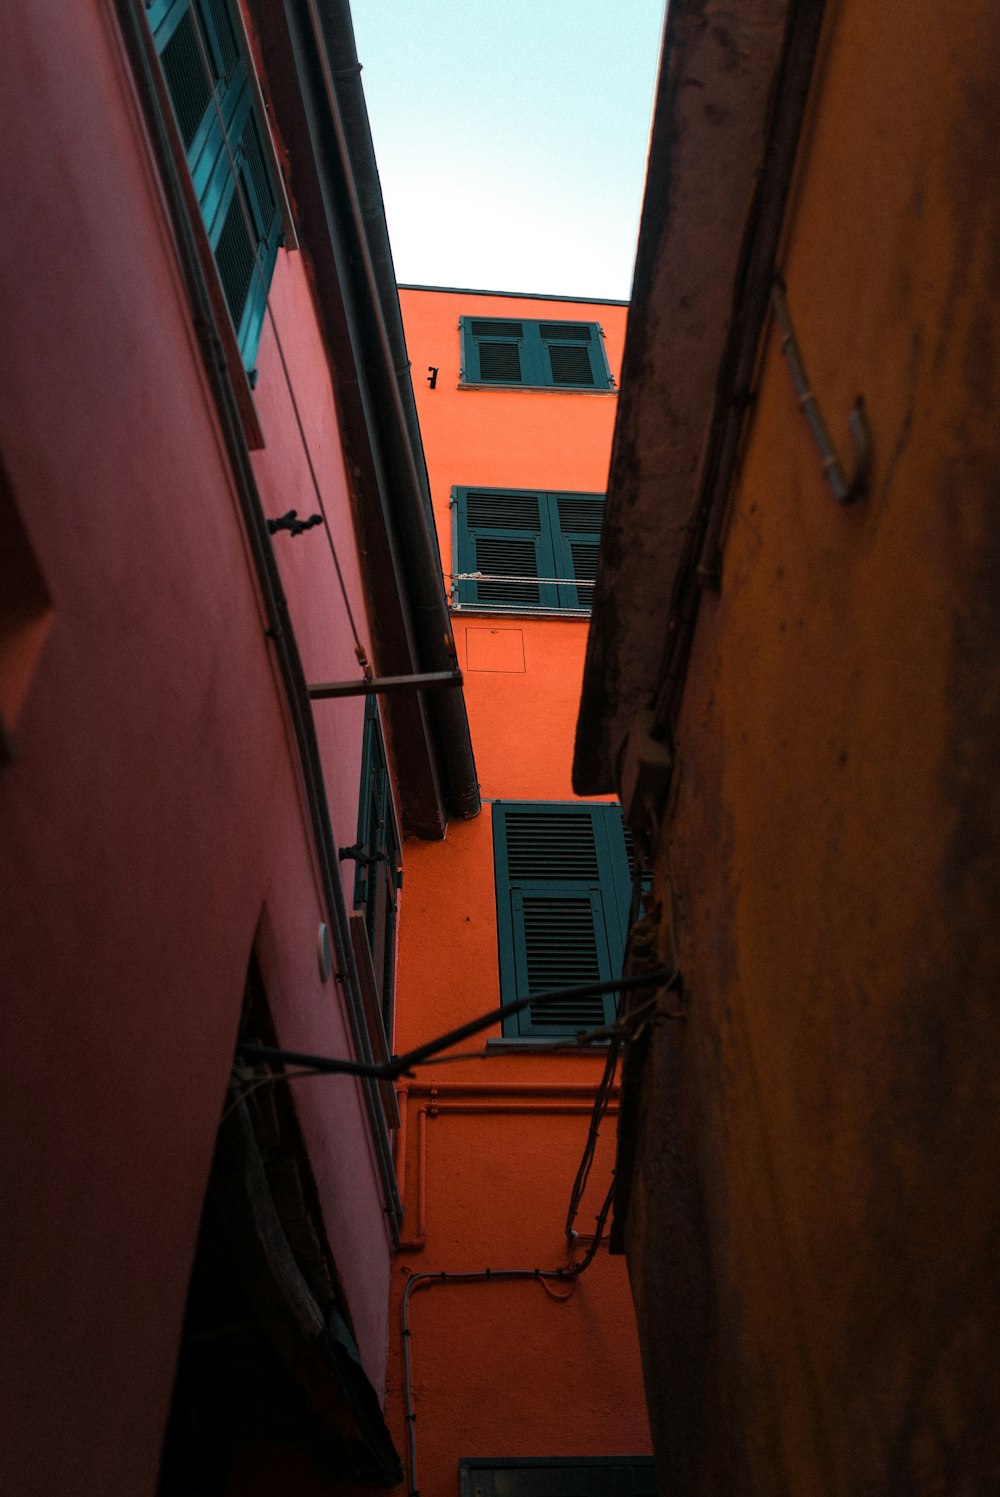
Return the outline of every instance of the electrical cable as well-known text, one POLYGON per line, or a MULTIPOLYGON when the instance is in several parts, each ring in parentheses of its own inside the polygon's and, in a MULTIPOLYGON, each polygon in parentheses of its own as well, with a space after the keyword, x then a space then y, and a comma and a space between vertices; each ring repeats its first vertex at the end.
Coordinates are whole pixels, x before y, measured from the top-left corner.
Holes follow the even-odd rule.
POLYGON ((572 1187, 564 1229, 567 1240, 572 1243, 574 1236, 574 1222, 589 1179, 598 1141, 600 1127, 610 1102, 622 1042, 616 1040, 611 1043, 591 1114, 590 1125, 582 1156, 572 1187))
POLYGON ((412 1275, 404 1288, 401 1301, 402 1341, 404 1372, 404 1408, 407 1444, 407 1460, 410 1476, 409 1497, 419 1497, 415 1425, 417 1416, 413 1404, 413 1387, 410 1345, 412 1332, 409 1321, 409 1299, 415 1289, 433 1284, 442 1284, 520 1281, 534 1280, 557 1302, 564 1303, 571 1298, 580 1277, 593 1262, 603 1237, 603 1230, 613 1195, 613 1184, 598 1216, 595 1238, 583 1260, 578 1264, 569 1264, 557 1269, 487 1269, 472 1271, 449 1271, 425 1272, 412 1275), (552 1281, 570 1286, 566 1294, 558 1294, 549 1287, 552 1281))
POLYGON ((308 1068, 317 1073, 343 1074, 389 1080, 398 1079, 415 1066, 434 1058, 439 1052, 496 1024, 508 1016, 519 1012, 532 1003, 576 999, 604 993, 660 986, 674 974, 665 968, 645 973, 562 989, 537 992, 503 1005, 385 1062, 375 1063, 359 1062, 340 1057, 328 1057, 242 1041, 237 1041, 236 1052, 242 1059, 289 1064, 308 1068))
MULTIPOLYGON (((632 1008, 608 1031, 612 1038, 605 1068, 596 1094, 585 1146, 570 1195, 565 1226, 566 1239, 572 1244, 575 1236, 574 1224, 590 1175, 596 1151, 600 1128, 610 1103, 617 1066, 625 1045, 637 1037, 660 1009, 658 997, 654 997, 632 1008)), ((633 868, 629 929, 633 930, 639 918, 644 872, 636 856, 633 868)), ((666 974, 665 987, 670 988, 676 983, 678 974, 676 962, 676 935, 672 925, 672 941, 674 965, 666 974)), ((613 1196, 613 1190, 609 1195, 601 1221, 601 1230, 613 1196)), ((683 1013, 666 1010, 669 1018, 683 1017, 683 1013)))

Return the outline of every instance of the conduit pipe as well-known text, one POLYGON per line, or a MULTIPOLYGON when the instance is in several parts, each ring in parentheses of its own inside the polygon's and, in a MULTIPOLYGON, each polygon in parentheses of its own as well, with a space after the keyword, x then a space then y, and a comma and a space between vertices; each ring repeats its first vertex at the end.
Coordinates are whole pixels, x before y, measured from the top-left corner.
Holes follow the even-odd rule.
MULTIPOLYGON (((416 1174, 416 1234, 396 1243, 398 1251, 419 1252, 426 1248, 427 1228, 427 1119, 445 1113, 468 1115, 546 1115, 587 1116, 592 1112, 597 1090, 595 1086, 578 1083, 488 1083, 443 1082, 438 1084, 420 1083, 399 1086, 397 1093, 400 1121, 395 1148, 396 1186, 401 1212, 405 1216, 409 1097, 414 1096, 424 1099, 417 1112, 416 1174)), ((619 1089, 616 1085, 612 1090, 607 1112, 617 1114, 619 1089)), ((590 1234, 576 1234, 579 1241, 587 1240, 590 1234)))
MULTIPOLYGON (((580 1274, 568 1266, 557 1270, 527 1269, 487 1269, 469 1272, 425 1272, 411 1275, 402 1294, 402 1342, 404 1373, 404 1403, 406 1427, 408 1464, 410 1475, 409 1497, 419 1497, 415 1428, 416 1418, 413 1402, 410 1345, 412 1334, 409 1322, 409 1298, 416 1289, 437 1284, 476 1283, 527 1280, 533 1280, 544 1285, 552 1281, 571 1287, 580 1274)), ((563 1298, 552 1294, 552 1298, 563 1298)))

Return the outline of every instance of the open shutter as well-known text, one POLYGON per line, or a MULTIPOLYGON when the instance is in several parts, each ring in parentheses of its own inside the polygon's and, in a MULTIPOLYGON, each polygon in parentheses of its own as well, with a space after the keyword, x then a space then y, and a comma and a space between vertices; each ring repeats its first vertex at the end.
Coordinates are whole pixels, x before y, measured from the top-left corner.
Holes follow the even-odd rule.
POLYGON ((459 604, 529 609, 558 606, 556 585, 536 579, 555 577, 545 497, 537 493, 459 489, 455 491, 457 555, 455 597, 459 604))
POLYGON ((255 111, 249 73, 238 40, 238 31, 231 0, 151 0, 147 14, 184 145, 192 180, 244 364, 252 366, 266 306, 267 287, 274 265, 281 232, 281 216, 255 111))
POLYGON ((609 390, 613 383, 604 350, 600 327, 596 323, 542 322, 531 319, 518 319, 461 317, 460 322, 462 346, 461 382, 470 385, 520 386, 526 388, 552 388, 609 390))
POLYGON ((558 493, 549 496, 557 574, 562 578, 575 579, 581 585, 563 584, 559 590, 560 607, 590 609, 592 604, 604 508, 604 496, 599 494, 558 493))
POLYGON ((242 205, 236 200, 240 213, 240 224, 251 258, 251 273, 247 289, 237 312, 230 308, 244 360, 250 364, 256 350, 266 309, 267 295, 281 232, 281 217, 277 199, 267 168, 258 125, 251 109, 245 119, 236 156, 239 189, 242 196, 242 205))
MULTIPOLYGON (((619 807, 601 806, 495 803, 493 812, 501 982, 504 1002, 552 989, 604 981, 620 973, 623 958, 627 904, 621 909, 627 873, 619 807)), ((613 1021, 616 1010, 615 995, 591 995, 575 1000, 538 1001, 516 1016, 504 1031, 523 1036, 568 1035, 613 1021)))

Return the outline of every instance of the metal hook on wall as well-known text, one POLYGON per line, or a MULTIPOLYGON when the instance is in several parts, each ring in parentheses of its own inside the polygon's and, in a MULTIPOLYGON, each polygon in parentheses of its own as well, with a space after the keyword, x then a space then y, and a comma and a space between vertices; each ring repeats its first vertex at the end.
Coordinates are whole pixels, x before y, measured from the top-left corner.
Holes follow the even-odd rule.
POLYGON ((820 454, 823 471, 837 500, 845 505, 867 493, 872 454, 872 435, 863 398, 858 396, 848 416, 848 427, 854 447, 854 463, 851 477, 847 475, 830 437, 815 395, 809 385, 787 304, 785 284, 781 276, 776 273, 771 296, 773 310, 781 335, 781 346, 788 365, 799 406, 807 421, 820 454))

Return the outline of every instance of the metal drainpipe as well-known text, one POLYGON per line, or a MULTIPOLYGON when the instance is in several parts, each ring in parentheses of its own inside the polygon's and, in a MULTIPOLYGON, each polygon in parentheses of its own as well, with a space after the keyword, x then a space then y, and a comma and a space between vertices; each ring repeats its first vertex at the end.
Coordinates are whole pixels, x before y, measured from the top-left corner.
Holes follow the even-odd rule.
MULTIPOLYGON (((383 356, 392 373, 392 414, 401 434, 392 443, 403 466, 411 502, 394 508, 410 557, 418 562, 411 576, 414 614, 428 670, 453 670, 451 620, 443 597, 441 556, 434 523, 409 364, 375 158, 362 85, 348 0, 302 0, 311 28, 348 188, 349 205, 383 356)), ((429 702, 429 710, 440 726, 440 750, 446 764, 450 809, 461 819, 477 815, 481 804, 464 701, 450 692, 437 692, 429 702)))
MULTIPOLYGON (((331 826, 308 690, 252 469, 239 410, 223 350, 217 336, 213 306, 187 216, 185 196, 172 151, 170 131, 162 111, 144 20, 131 0, 116 0, 116 13, 130 57, 171 218, 180 265, 193 314, 243 516, 258 583, 293 728, 317 851, 325 900, 335 937, 349 1026, 357 1055, 369 1062, 372 1058, 358 973, 354 959, 348 917, 339 874, 338 845, 331 826)), ((378 1160, 390 1238, 396 1244, 401 1213, 389 1140, 376 1082, 364 1077, 360 1082, 378 1160)))

